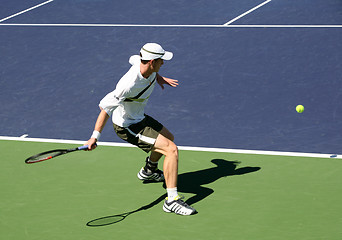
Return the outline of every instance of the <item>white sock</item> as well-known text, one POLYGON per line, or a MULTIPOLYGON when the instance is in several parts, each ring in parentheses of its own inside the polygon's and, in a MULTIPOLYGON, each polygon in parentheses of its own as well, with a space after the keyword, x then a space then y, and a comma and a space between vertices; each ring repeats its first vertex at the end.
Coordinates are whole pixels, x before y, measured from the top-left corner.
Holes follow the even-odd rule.
POLYGON ((168 200, 166 201, 170 202, 174 200, 178 195, 177 187, 175 188, 167 188, 168 200))

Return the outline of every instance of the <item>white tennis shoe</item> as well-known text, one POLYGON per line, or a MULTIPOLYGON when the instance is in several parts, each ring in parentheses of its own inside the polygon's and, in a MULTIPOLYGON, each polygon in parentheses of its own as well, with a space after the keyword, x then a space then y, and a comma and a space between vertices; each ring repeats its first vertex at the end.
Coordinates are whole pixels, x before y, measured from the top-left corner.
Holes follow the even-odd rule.
POLYGON ((140 180, 145 181, 150 181, 161 182, 165 180, 164 178, 163 171, 157 169, 154 171, 148 172, 144 170, 144 166, 138 173, 137 176, 140 180))
POLYGON ((184 197, 177 196, 173 201, 169 202, 168 203, 168 198, 166 198, 164 203, 163 208, 164 211, 169 213, 173 212, 179 215, 191 215, 196 213, 197 211, 193 208, 184 202, 183 199, 184 197))

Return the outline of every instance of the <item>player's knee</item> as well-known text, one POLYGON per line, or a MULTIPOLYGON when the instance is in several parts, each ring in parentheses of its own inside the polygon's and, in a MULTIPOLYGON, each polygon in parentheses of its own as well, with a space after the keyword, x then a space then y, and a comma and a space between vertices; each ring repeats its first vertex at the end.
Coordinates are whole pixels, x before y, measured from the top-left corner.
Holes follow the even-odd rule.
POLYGON ((167 152, 167 153, 171 155, 175 155, 178 156, 178 148, 175 143, 174 144, 171 140, 168 145, 167 152))

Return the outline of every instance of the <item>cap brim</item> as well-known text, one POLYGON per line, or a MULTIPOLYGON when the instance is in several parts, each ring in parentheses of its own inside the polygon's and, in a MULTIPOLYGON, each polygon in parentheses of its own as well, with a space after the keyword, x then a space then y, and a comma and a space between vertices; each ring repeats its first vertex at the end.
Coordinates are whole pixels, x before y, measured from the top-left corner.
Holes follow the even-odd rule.
POLYGON ((165 51, 165 53, 161 58, 161 59, 166 60, 171 60, 173 56, 173 53, 168 51, 165 51))

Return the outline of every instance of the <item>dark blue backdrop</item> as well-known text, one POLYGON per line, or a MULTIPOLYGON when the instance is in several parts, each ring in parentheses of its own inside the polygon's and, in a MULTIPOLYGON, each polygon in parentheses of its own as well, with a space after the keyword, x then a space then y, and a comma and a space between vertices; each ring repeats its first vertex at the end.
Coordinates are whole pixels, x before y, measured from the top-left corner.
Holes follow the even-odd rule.
MULTIPOLYGON (((268 150, 332 153, 341 153, 340 146, 342 142, 342 69, 341 65, 342 55, 341 28, 243 28, 119 27, 49 27, 7 26, 1 25, 0 30, 1 37, 0 54, 1 79, 0 84, 0 136, 19 136, 26 133, 31 137, 87 140, 91 133, 98 113, 98 102, 108 92, 114 89, 116 82, 129 68, 128 59, 130 55, 137 54, 144 42, 157 42, 175 54, 173 60, 164 64, 160 74, 180 80, 179 88, 167 88, 163 91, 157 87, 145 111, 159 120, 175 134, 177 145, 268 150), (303 104, 306 108, 302 115, 295 111, 296 104, 303 104)), ((156 24, 223 24, 264 1, 188 1, 131 1, 87 0, 56 0, 49 4, 8 20, 2 23, 103 23, 156 24)), ((323 0, 287 2, 289 1, 273 1, 239 20, 233 24, 341 24, 342 10, 340 1, 323 0)), ((0 10, 0 19, 42 2, 17 0, 6 3, 0 10)), ((108 123, 102 136, 101 141, 121 141, 112 131, 112 127, 108 123)))

